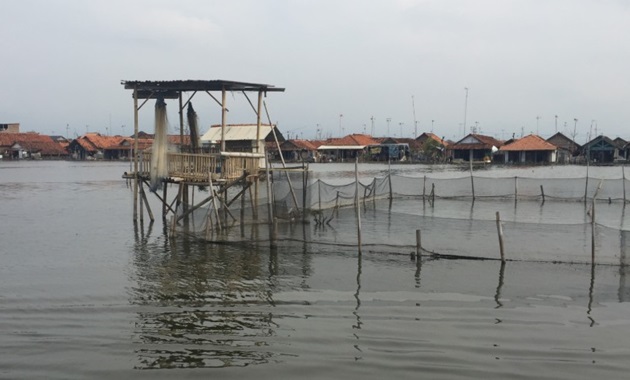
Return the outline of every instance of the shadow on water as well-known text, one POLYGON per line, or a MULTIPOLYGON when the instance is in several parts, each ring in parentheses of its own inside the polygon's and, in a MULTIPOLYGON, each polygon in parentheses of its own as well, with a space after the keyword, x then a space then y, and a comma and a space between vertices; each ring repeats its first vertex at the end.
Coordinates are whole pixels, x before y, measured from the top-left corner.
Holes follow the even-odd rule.
POLYGON ((161 236, 150 239, 151 225, 145 235, 143 226, 137 226, 136 230, 134 287, 130 290, 131 303, 138 306, 135 327, 134 345, 137 358, 135 369, 205 368, 240 367, 280 360, 278 352, 270 349, 270 338, 276 334, 277 325, 274 321, 274 294, 283 288, 300 287, 300 284, 280 284, 278 278, 279 272, 287 267, 298 267, 303 276, 307 276, 310 271, 309 255, 282 255, 283 263, 279 262, 277 250, 264 250, 254 247, 245 248, 226 245, 211 245, 189 237, 177 237, 169 244, 168 230, 164 230, 161 236))

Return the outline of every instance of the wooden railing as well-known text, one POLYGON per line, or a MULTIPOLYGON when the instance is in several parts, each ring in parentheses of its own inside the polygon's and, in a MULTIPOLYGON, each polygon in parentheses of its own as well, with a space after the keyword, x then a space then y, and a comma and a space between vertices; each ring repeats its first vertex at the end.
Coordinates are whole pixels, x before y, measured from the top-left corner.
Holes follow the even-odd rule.
MULTIPOLYGON (((255 173, 260 167, 261 160, 262 155, 231 153, 228 152, 223 154, 202 154, 180 153, 167 153, 168 176, 172 178, 180 178, 187 181, 199 181, 204 182, 208 181, 209 172, 213 174, 213 179, 223 179, 228 180, 237 178, 242 175, 244 170, 250 173, 255 173)), ((151 163, 151 152, 146 152, 140 154, 139 167, 139 171, 142 175, 149 176, 151 163)))

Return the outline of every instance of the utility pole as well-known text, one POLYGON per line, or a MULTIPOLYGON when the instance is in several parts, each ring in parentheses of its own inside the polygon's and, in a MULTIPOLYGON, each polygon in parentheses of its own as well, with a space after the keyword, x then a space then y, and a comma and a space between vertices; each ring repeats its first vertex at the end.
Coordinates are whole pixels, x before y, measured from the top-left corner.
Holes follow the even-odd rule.
POLYGON ((536 119, 537 133, 535 134, 539 135, 539 124, 540 116, 536 116, 536 119))
POLYGON ((466 134, 466 126, 467 110, 468 92, 469 91, 468 87, 465 87, 465 103, 464 114, 463 133, 464 137, 466 134))
POLYGON ((412 94, 412 106, 413 110, 414 128, 414 137, 415 139, 418 135, 417 126, 416 112, 415 107, 414 97, 412 94))
POLYGON ((374 134, 374 120, 375 122, 374 116, 371 116, 370 121, 371 119, 371 135, 373 138, 374 134))
POLYGON ((387 134, 388 136, 386 137, 390 137, 390 126, 391 118, 386 118, 387 126, 387 134))
POLYGON ((558 130, 558 124, 557 126, 558 120, 558 115, 555 115, 555 131, 557 134, 558 130))

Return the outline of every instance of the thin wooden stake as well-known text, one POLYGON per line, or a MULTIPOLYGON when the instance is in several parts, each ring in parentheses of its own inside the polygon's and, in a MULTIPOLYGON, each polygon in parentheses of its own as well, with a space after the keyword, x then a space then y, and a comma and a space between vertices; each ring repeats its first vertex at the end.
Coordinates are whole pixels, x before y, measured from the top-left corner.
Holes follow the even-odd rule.
POLYGON ((419 230, 418 228, 416 231, 416 258, 419 260, 421 258, 422 252, 421 231, 420 228, 419 230))
POLYGON ((546 202, 545 201, 545 195, 543 185, 540 185, 542 199, 542 203, 546 202))
POLYGON ((358 155, 355 159, 355 205, 357 224, 358 251, 360 255, 362 252, 362 246, 361 225, 360 209, 359 200, 359 190, 358 167, 358 155))
POLYGON ((496 219, 497 231, 498 235, 500 252, 501 260, 503 262, 505 262, 504 250, 503 233, 502 225, 501 224, 500 214, 497 210, 496 215, 496 219))
POLYGON ((625 168, 622 164, 622 176, 623 192, 623 196, 624 206, 626 202, 626 181, 625 172, 625 168))

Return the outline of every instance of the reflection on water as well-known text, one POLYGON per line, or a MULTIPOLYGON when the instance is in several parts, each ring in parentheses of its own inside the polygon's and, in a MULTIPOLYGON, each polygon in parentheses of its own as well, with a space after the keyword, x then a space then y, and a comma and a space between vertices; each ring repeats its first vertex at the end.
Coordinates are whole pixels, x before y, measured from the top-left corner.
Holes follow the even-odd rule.
MULTIPOLYGON (((274 299, 274 292, 295 288, 303 288, 304 284, 283 281, 280 275, 290 270, 285 265, 278 262, 278 252, 274 250, 263 252, 258 249, 224 245, 212 246, 188 237, 169 239, 166 231, 157 239, 150 239, 151 225, 146 232, 137 234, 135 265, 137 269, 134 280, 138 283, 131 291, 131 302, 140 306, 135 327, 138 360, 137 369, 238 367, 267 363, 285 355, 269 349, 277 326, 273 308, 277 303, 274 299)), ((294 264, 299 268, 301 278, 310 274, 309 254, 292 257, 300 260, 294 264)))

